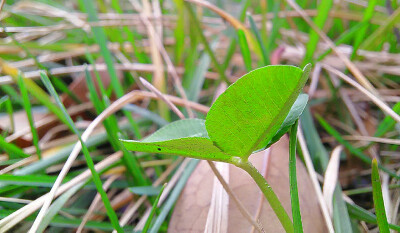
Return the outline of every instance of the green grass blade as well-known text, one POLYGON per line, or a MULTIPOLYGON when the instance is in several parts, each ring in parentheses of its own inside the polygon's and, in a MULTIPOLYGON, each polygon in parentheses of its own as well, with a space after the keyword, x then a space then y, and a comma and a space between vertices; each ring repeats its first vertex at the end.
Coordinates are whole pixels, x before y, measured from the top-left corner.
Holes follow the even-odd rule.
POLYGON ((370 0, 369 2, 368 0, 368 5, 365 11, 364 10, 364 15, 362 20, 361 22, 362 26, 361 27, 358 31, 355 36, 355 39, 353 45, 353 51, 351 55, 351 60, 352 58, 353 60, 357 53, 357 51, 360 45, 365 38, 369 26, 369 22, 370 20, 373 16, 374 10, 377 3, 377 0, 370 0))
POLYGON ((182 0, 174 0, 175 6, 176 4, 177 14, 177 19, 176 26, 174 30, 175 46, 174 45, 175 55, 175 62, 178 63, 181 61, 184 50, 185 34, 184 27, 185 23, 184 12, 184 1, 182 0))
POLYGON ((252 64, 250 52, 246 37, 244 32, 242 29, 238 29, 237 32, 238 37, 239 45, 242 55, 247 72, 251 71, 252 69, 252 67, 251 62, 252 64))
MULTIPOLYGON (((128 172, 138 184, 143 185, 148 183, 146 177, 145 179, 144 171, 135 157, 127 151, 123 147, 118 140, 118 125, 117 120, 113 114, 103 121, 103 124, 107 132, 110 143, 116 151, 121 150, 123 153, 123 160, 128 172)), ((94 105, 96 111, 99 115, 105 108, 109 104, 105 102, 106 95, 103 86, 102 88, 101 80, 98 79, 98 84, 104 97, 102 102, 97 95, 96 89, 90 74, 86 68, 85 73, 85 77, 88 88, 90 94, 90 98, 94 105)))
POLYGON ((0 148, 4 149, 7 153, 9 155, 9 159, 21 158, 25 158, 30 156, 29 155, 25 153, 22 149, 15 145, 11 143, 8 143, 3 136, 0 135, 0 148))
POLYGON ((372 165, 372 175, 371 173, 373 192, 373 198, 377 220, 378 226, 381 233, 390 233, 384 205, 380 179, 377 160, 373 158, 372 165))
MULTIPOLYGON (((117 97, 123 96, 124 92, 121 84, 118 78, 116 70, 113 62, 112 55, 110 51, 107 46, 107 40, 104 28, 100 27, 92 27, 92 31, 94 35, 94 38, 100 48, 100 51, 103 57, 107 67, 108 72, 110 76, 111 81, 111 85, 117 97)), ((89 22, 94 22, 98 21, 97 13, 94 4, 94 2, 90 1, 85 1, 79 0, 84 7, 89 17, 89 22)), ((125 115, 132 126, 134 133, 139 140, 141 136, 139 128, 137 124, 130 113, 126 111, 123 111, 124 115, 125 115)))
POLYGON ((128 104, 123 108, 126 110, 132 112, 150 120, 162 127, 163 126, 167 125, 169 123, 164 119, 162 118, 157 114, 145 108, 140 107, 134 104, 128 104))
POLYGON ((1 90, 5 92, 12 100, 14 102, 20 105, 21 106, 23 106, 23 102, 21 97, 20 97, 18 93, 14 88, 13 86, 7 85, 0 85, 1 90))
POLYGON ((232 39, 230 43, 225 56, 224 61, 221 66, 224 71, 228 68, 231 60, 236 51, 236 47, 237 43, 235 39, 232 39))
POLYGON ((199 162, 199 160, 192 159, 188 164, 185 168, 185 169, 182 175, 163 206, 162 206, 159 214, 152 227, 149 232, 152 233, 158 233, 161 226, 165 220, 175 203, 184 187, 187 181, 199 162))
POLYGON ((273 4, 273 10, 274 16, 272 20, 272 29, 267 39, 267 47, 268 45, 267 51, 271 52, 272 51, 275 49, 276 45, 276 41, 279 35, 279 30, 282 26, 282 19, 280 19, 278 15, 280 8, 281 2, 279 1, 273 1, 271 7, 273 4))
MULTIPOLYGON (((359 206, 358 206, 354 204, 347 203, 347 207, 351 216, 359 220, 364 221, 368 223, 375 224, 377 224, 377 218, 375 215, 359 206)), ((400 227, 399 225, 389 224, 389 228, 397 231, 400 232, 400 227)))
POLYGON ((335 233, 352 233, 353 231, 350 220, 346 204, 343 199, 342 194, 342 190, 341 185, 337 184, 334 191, 334 197, 333 195, 334 200, 333 205, 333 216, 335 233))
MULTIPOLYGON (((300 118, 303 131, 311 157, 313 161, 314 165, 320 173, 324 173, 328 164, 329 160, 329 156, 323 144, 315 126, 313 120, 309 107, 307 107, 303 113, 300 118)), ((342 197, 342 191, 341 187, 338 183, 334 192, 333 211, 333 220, 335 231, 337 233, 349 233, 353 232, 351 225, 351 221, 347 211, 345 203, 342 197)))
POLYGON ((162 193, 166 186, 166 184, 164 184, 159 192, 158 196, 157 197, 153 204, 150 214, 147 220, 146 221, 145 226, 143 228, 142 233, 147 233, 149 228, 154 215, 156 210, 157 210, 157 206, 162 193))
POLYGON ((39 137, 36 129, 34 123, 33 114, 32 116, 31 106, 28 94, 28 92, 24 84, 23 78, 20 74, 18 77, 18 84, 21 94, 25 111, 26 111, 27 116, 31 130, 33 146, 34 145, 36 149, 36 154, 38 155, 39 159, 42 159, 41 155, 41 151, 39 145, 39 137))
MULTIPOLYGON (((358 24, 352 27, 348 30, 342 33, 334 43, 337 46, 343 43, 348 43, 357 35, 359 30, 363 27, 363 25, 362 23, 358 23, 358 24)), ((332 52, 332 49, 330 48, 328 49, 315 60, 320 61, 322 61, 326 56, 332 52)))
POLYGON ((53 203, 50 207, 47 213, 42 222, 39 226, 37 232, 41 232, 40 233, 44 232, 47 227, 51 222, 52 220, 58 213, 61 209, 72 196, 85 184, 83 183, 79 183, 81 184, 76 185, 67 191, 58 198, 53 203))
POLYGON ((10 120, 11 129, 10 127, 11 132, 15 132, 15 124, 13 114, 13 110, 12 103, 9 97, 6 95, 7 96, 3 96, 0 100, 0 109, 4 108, 2 107, 4 106, 9 117, 9 122, 10 120))
POLYGON ((386 22, 382 25, 376 30, 366 39, 364 41, 360 46, 360 49, 370 49, 375 47, 379 47, 380 44, 384 41, 382 38, 387 35, 384 33, 386 33, 394 27, 396 23, 398 23, 400 19, 400 8, 399 8, 385 21, 386 22))
MULTIPOLYGON (((36 98, 39 102, 49 109, 52 113, 56 115, 59 120, 69 127, 69 123, 65 120, 64 115, 61 110, 56 106, 58 105, 53 104, 50 98, 47 93, 42 90, 33 80, 29 79, 28 79, 23 76, 23 80, 26 88, 30 94, 36 98)), ((0 65, 2 68, 4 73, 8 74, 12 77, 15 82, 18 82, 18 76, 20 72, 15 68, 9 65, 1 59, 0 60, 0 65)))
POLYGON ((80 142, 81 142, 82 148, 83 153, 88 166, 92 174, 93 180, 96 186, 97 190, 100 195, 106 209, 107 214, 110 220, 114 227, 118 232, 118 233, 123 232, 122 228, 119 224, 118 218, 115 212, 112 207, 107 195, 102 186, 102 183, 99 175, 95 170, 93 161, 85 144, 82 140, 79 132, 75 126, 71 118, 68 114, 59 97, 51 83, 48 77, 42 71, 41 78, 44 84, 55 100, 57 104, 61 110, 65 119, 69 126, 78 137, 80 142))
MULTIPOLYGON (((340 133, 333 128, 333 127, 329 125, 329 123, 325 121, 322 117, 318 116, 317 117, 317 118, 321 126, 331 135, 341 144, 347 148, 348 150, 362 161, 370 165, 371 165, 372 161, 368 156, 358 149, 352 146, 349 142, 344 139, 343 138, 340 133)), ((378 167, 383 171, 387 173, 391 176, 395 178, 400 178, 395 172, 379 164, 378 167)))
MULTIPOLYGON (((321 1, 321 2, 318 7, 318 13, 314 20, 314 23, 320 28, 322 28, 325 24, 328 17, 333 4, 333 0, 324 0, 326 1, 321 1)), ((306 46, 306 53, 304 58, 303 63, 304 64, 311 62, 313 59, 314 51, 315 53, 318 44, 319 38, 319 36, 314 30, 310 29, 309 36, 309 40, 306 46)))
POLYGON ((297 182, 296 163, 296 151, 297 135, 298 121, 296 121, 296 122, 291 128, 290 134, 289 155, 289 171, 290 189, 291 203, 293 220, 293 224, 295 232, 296 233, 302 233, 303 231, 302 221, 301 216, 299 199, 298 192, 297 182))
MULTIPOLYGON (((7 33, 16 45, 24 51, 29 58, 33 60, 36 66, 41 69, 46 71, 47 74, 50 74, 49 69, 43 65, 38 61, 37 57, 33 55, 27 47, 16 39, 13 34, 9 33, 7 33)), ((75 94, 66 86, 64 82, 57 78, 52 78, 51 76, 51 80, 53 81, 55 88, 65 93, 73 100, 80 105, 81 101, 75 94)))
MULTIPOLYGON (((201 91, 206 78, 206 72, 208 71, 210 64, 211 60, 209 54, 207 53, 203 53, 198 60, 196 65, 193 65, 193 67, 189 69, 188 73, 185 78, 183 83, 183 87, 187 90, 188 95, 187 93, 188 100, 194 101, 198 101, 200 92, 201 91)), ((211 43, 211 48, 215 48, 217 44, 217 40, 213 40, 215 41, 211 43)))
POLYGON ((262 39, 262 37, 260 31, 259 31, 255 22, 251 14, 248 14, 247 17, 249 21, 251 28, 251 29, 255 35, 260 48, 261 48, 261 52, 263 60, 263 64, 265 65, 269 65, 270 63, 267 49, 266 48, 262 39))
MULTIPOLYGON (((375 137, 380 137, 390 130, 395 126, 396 122, 392 117, 388 116, 386 116, 378 125, 375 133, 374 134, 375 137)), ((400 102, 398 102, 393 106, 392 110, 398 114, 400 114, 400 102)))
POLYGON ((229 83, 229 81, 226 76, 222 66, 219 63, 206 38, 203 33, 199 20, 198 20, 196 15, 189 3, 185 2, 185 5, 188 11, 194 26, 196 29, 199 37, 204 46, 206 51, 209 55, 216 69, 220 76, 220 80, 229 83))

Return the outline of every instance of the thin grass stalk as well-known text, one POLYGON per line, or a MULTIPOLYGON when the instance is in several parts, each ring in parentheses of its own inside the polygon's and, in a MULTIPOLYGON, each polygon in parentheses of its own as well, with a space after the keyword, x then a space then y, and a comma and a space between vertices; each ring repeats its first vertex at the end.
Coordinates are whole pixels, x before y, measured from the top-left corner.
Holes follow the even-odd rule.
POLYGON ((296 149, 297 139, 298 119, 295 124, 291 127, 290 133, 289 150, 289 171, 290 191, 292 211, 294 230, 295 233, 301 233, 303 232, 303 228, 301 216, 299 198, 298 194, 296 164, 296 149))

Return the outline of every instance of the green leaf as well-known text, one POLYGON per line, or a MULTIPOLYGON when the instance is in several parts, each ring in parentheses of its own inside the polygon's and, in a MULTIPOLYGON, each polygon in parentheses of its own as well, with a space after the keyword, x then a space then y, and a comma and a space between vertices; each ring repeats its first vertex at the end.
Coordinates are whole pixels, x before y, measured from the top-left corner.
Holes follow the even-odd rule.
POLYGON ((380 232, 385 233, 390 233, 389 228, 384 206, 382 193, 380 179, 377 161, 376 159, 373 159, 372 164, 372 180, 373 194, 373 198, 378 225, 380 232))
POLYGON ((154 142, 143 142, 131 140, 121 140, 123 144, 128 150, 144 152, 155 153, 159 153, 177 155, 194 158, 201 159, 217 161, 228 162, 231 160, 231 155, 225 153, 221 151, 218 147, 214 146, 213 142, 208 138, 194 137, 190 137, 186 138, 174 139, 173 140, 154 142))
POLYGON ((133 193, 140 195, 141 195, 153 196, 159 194, 161 190, 162 186, 155 187, 153 186, 139 186, 135 187, 130 187, 129 190, 133 193))
POLYGON ((182 119, 184 120, 179 120, 171 123, 163 127, 151 135, 146 138, 141 141, 143 142, 157 142, 189 137, 200 137, 209 138, 205 126, 205 121, 201 119, 182 119))
POLYGON ((269 147, 280 139, 283 135, 289 131, 289 130, 296 122, 302 114, 307 104, 308 100, 308 95, 306 94, 300 94, 293 105, 284 121, 279 129, 268 144, 263 148, 257 151, 263 150, 269 147))
POLYGON ((206 128, 209 136, 213 143, 225 153, 241 157, 247 157, 254 151, 264 147, 273 137, 280 127, 308 78, 310 67, 308 64, 303 70, 293 66, 268 66, 254 70, 245 75, 229 87, 215 102, 212 106, 206 118, 206 128))

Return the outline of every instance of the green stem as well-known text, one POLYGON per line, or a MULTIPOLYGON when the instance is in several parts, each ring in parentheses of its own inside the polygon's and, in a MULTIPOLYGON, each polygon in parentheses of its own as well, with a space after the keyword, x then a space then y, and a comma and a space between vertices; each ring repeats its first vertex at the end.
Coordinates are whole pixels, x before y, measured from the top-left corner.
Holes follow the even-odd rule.
POLYGON ((293 233, 294 231, 293 224, 290 218, 285 210, 281 204, 281 203, 271 187, 265 179, 253 165, 248 161, 244 161, 240 159, 237 161, 232 161, 233 164, 241 168, 247 172, 253 179, 259 187, 263 193, 276 215, 287 233, 293 233))
POLYGON ((292 209, 292 212, 294 227, 296 233, 303 233, 303 229, 301 217, 300 207, 299 200, 297 183, 296 166, 296 150, 297 136, 298 120, 296 120, 296 122, 291 128, 290 134, 289 151, 289 169, 290 191, 292 209))

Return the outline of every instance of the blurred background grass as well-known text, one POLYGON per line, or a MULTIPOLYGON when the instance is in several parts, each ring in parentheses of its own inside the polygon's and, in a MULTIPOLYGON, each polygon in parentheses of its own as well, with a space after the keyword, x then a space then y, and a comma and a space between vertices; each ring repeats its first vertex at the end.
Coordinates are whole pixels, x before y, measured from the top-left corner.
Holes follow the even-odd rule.
POLYGON ((262 66, 274 64, 289 64, 298 66, 313 63, 313 71, 305 92, 310 95, 309 105, 301 118, 300 124, 313 165, 322 185, 327 177, 338 177, 338 183, 334 183, 332 216, 335 232, 376 232, 377 228, 372 191, 371 168, 372 158, 376 158, 381 166, 382 198, 390 228, 398 230, 400 194, 398 190, 399 138, 398 113, 400 109, 400 75, 399 34, 400 10, 397 1, 370 0, 272 1, 268 0, 256 1, 145 0, 119 1, 10 1, 3 1, 0 16, 0 95, 0 152, 0 231, 11 228, 13 232, 27 232, 43 203, 35 206, 27 204, 49 192, 79 137, 98 116, 113 103, 131 91, 136 90, 129 104, 119 106, 118 111, 107 117, 101 117, 104 121, 84 140, 87 149, 73 161, 54 202, 39 229, 49 232, 64 232, 75 231, 83 221, 85 230, 108 231, 119 226, 126 231, 141 231, 145 225, 152 232, 166 232, 172 208, 197 161, 183 162, 179 157, 128 152, 119 143, 118 138, 140 139, 167 123, 179 119, 165 103, 146 90, 138 79, 142 76, 163 93, 180 98, 174 102, 189 117, 205 118, 206 106, 210 106, 216 92, 248 71, 262 66), (342 144, 345 149, 340 153, 339 172, 331 170, 326 171, 332 150, 342 144), (170 180, 156 209, 155 204, 162 184, 170 180), (105 191, 100 197, 94 197, 102 186, 105 191), (11 226, 6 216, 15 217, 11 226), (358 86, 348 81, 346 77, 355 81, 358 86), (19 215, 10 215, 20 209, 19 215), (51 85, 56 92, 50 93, 51 85), (156 213, 148 219, 150 212, 156 213), (94 176, 87 172, 89 167, 94 176))

